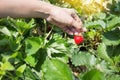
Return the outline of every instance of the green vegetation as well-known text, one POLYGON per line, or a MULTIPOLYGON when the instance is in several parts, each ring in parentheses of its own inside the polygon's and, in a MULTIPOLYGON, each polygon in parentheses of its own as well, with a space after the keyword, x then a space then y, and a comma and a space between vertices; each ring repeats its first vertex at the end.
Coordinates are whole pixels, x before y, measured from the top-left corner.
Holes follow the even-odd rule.
MULTIPOLYGON (((49 23, 42 19, 14 19, 9 17, 7 18, 0 19, 0 80, 76 80, 120 80, 120 26, 120 15, 119 17, 120 11, 120 1, 115 0, 117 1, 112 1, 110 8, 109 6, 109 11, 98 13, 95 14, 87 17, 78 13, 83 21, 84 27, 86 27, 88 31, 82 35, 84 36, 84 42, 78 45, 74 43, 74 36, 70 36, 63 32, 55 26, 49 23)), ((57 3, 57 5, 67 7, 61 3, 57 3)), ((54 5, 57 1, 51 0, 50 0, 54 5)))

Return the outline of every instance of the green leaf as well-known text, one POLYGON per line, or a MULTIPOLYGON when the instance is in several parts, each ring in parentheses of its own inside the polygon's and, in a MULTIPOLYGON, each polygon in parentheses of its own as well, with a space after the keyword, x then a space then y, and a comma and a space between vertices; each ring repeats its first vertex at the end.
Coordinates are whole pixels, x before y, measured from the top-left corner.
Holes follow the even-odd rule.
POLYGON ((91 29, 90 30, 87 34, 88 35, 90 39, 94 40, 95 37, 97 33, 95 30, 91 29))
POLYGON ((107 46, 107 49, 106 50, 109 56, 112 58, 116 56, 119 56, 120 54, 120 45, 116 45, 118 46, 107 46))
POLYGON ((82 79, 83 80, 106 80, 104 74, 98 70, 97 69, 93 69, 91 70, 84 75, 82 79))
POLYGON ((28 67, 27 66, 24 72, 24 78, 22 79, 29 80, 41 80, 37 74, 36 75, 35 71, 32 71, 34 70, 28 67))
POLYGON ((7 62, 3 63, 2 67, 1 65, 1 70, 10 70, 8 71, 14 70, 14 66, 13 65, 12 66, 10 62, 6 61, 7 62))
POLYGON ((114 55, 112 56, 116 56, 120 55, 120 44, 114 48, 114 52, 113 53, 114 55))
POLYGON ((33 18, 29 21, 28 25, 30 26, 27 27, 28 29, 34 27, 35 26, 35 22, 33 18))
POLYGON ((34 57, 30 55, 31 56, 27 56, 25 59, 26 63, 30 64, 30 66, 35 67, 35 66, 37 63, 37 62, 35 58, 36 57, 34 57))
POLYGON ((102 40, 105 44, 106 45, 116 45, 120 44, 120 37, 119 33, 120 35, 120 30, 117 29, 112 31, 107 32, 102 35, 102 40))
POLYGON ((21 34, 22 34, 31 28, 35 26, 34 21, 34 19, 30 19, 32 20, 27 23, 24 19, 16 19, 18 20, 11 19, 11 20, 14 24, 14 28, 21 34))
POLYGON ((24 71, 26 67, 26 64, 21 65, 20 67, 18 67, 16 71, 22 74, 24 71))
POLYGON ((69 63, 68 62, 69 57, 65 54, 57 53, 59 54, 52 54, 52 57, 56 58, 60 60, 65 63, 69 63))
MULTIPOLYGON (((6 71, 2 70, 0 70, 0 76, 1 78, 1 75, 5 75, 6 73, 6 71)), ((0 80, 1 80, 2 79, 0 79, 0 80)))
POLYGON ((94 16, 97 17, 99 19, 105 19, 106 17, 106 13, 98 13, 94 16))
POLYGON ((120 67, 119 68, 120 59, 120 55, 116 56, 113 58, 115 65, 117 69, 117 70, 115 71, 119 73, 120 67))
POLYGON ((106 27, 106 23, 104 21, 100 20, 99 20, 94 23, 98 23, 98 25, 99 25, 103 28, 104 28, 106 27))
POLYGON ((106 80, 120 80, 120 75, 114 74, 110 74, 106 76, 106 80))
POLYGON ((67 43, 65 39, 66 38, 64 38, 59 34, 57 33, 53 35, 53 41, 58 42, 56 43, 61 43, 65 45, 67 45, 67 43))
POLYGON ((16 52, 14 53, 9 57, 12 58, 16 58, 19 53, 20 52, 16 52))
POLYGON ((111 64, 108 64, 110 63, 104 60, 102 60, 102 61, 96 64, 95 67, 97 69, 104 73, 105 75, 111 73, 115 72, 115 70, 111 69, 109 68, 111 68, 111 64))
POLYGON ((45 48, 43 49, 42 47, 37 54, 34 54, 37 64, 35 65, 35 69, 38 71, 40 71, 42 66, 46 60, 47 57, 48 59, 48 55, 45 48))
POLYGON ((8 36, 11 36, 11 34, 9 30, 4 26, 0 26, 0 32, 1 32, 8 36))
POLYGON ((107 50, 107 46, 103 43, 102 43, 98 46, 97 53, 98 51, 98 56, 111 63, 113 63, 112 59, 109 57, 107 50))
POLYGON ((14 51, 18 51, 21 47, 22 46, 21 42, 22 38, 20 37, 15 39, 12 37, 10 38, 9 39, 9 45, 11 50, 14 51))
POLYGON ((106 26, 105 22, 101 20, 96 20, 98 21, 90 22, 85 23, 85 27, 90 28, 101 28, 99 27, 104 28, 106 27, 106 26))
POLYGON ((51 44, 47 47, 47 50, 48 56, 51 56, 51 54, 56 53, 67 53, 67 49, 64 44, 60 43, 62 44, 55 42, 51 44))
POLYGON ((76 66, 85 65, 89 67, 91 67, 95 65, 96 63, 96 59, 94 55, 92 55, 88 52, 78 52, 80 53, 73 54, 72 57, 72 64, 74 64, 76 66))
POLYGON ((0 46, 3 45, 9 44, 8 43, 8 39, 6 38, 4 38, 0 40, 0 46))
POLYGON ((45 80, 73 80, 73 76, 71 71, 67 65, 68 64, 66 64, 61 61, 57 59, 52 59, 50 60, 46 60, 46 61, 42 67, 43 75, 43 76, 45 80))
POLYGON ((110 21, 108 23, 108 29, 111 30, 111 29, 116 27, 116 25, 120 23, 120 18, 119 17, 115 17, 110 21))
POLYGON ((26 45, 25 52, 28 54, 26 55, 30 55, 34 54, 42 47, 43 43, 42 39, 39 37, 29 37, 31 38, 27 38, 25 41, 25 47, 26 45))

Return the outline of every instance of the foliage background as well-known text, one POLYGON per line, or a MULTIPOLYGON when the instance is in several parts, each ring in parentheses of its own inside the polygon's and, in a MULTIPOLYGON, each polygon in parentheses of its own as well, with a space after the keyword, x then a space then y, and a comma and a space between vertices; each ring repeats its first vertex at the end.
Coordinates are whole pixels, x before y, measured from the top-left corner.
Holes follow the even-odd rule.
POLYGON ((73 36, 68 35, 63 32, 54 25, 49 23, 42 19, 14 19, 9 17, 1 19, 0 20, 0 79, 3 80, 120 80, 120 26, 120 15, 119 17, 120 9, 120 1, 118 0, 44 0, 58 6, 70 8, 77 10, 79 16, 82 20, 84 25, 88 30, 87 32, 83 34, 85 39, 83 43, 79 45, 74 44, 73 36))

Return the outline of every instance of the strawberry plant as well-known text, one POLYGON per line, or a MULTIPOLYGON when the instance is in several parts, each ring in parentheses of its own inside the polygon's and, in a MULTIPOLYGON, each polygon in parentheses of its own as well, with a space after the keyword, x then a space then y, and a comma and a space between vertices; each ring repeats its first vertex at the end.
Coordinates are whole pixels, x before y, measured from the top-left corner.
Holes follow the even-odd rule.
MULTIPOLYGON (((60 29, 54 25, 47 22, 45 21, 47 20, 33 18, 31 19, 14 19, 9 17, 0 19, 0 80, 120 80, 120 26, 120 15, 119 17, 120 4, 119 6, 120 1, 118 0, 113 1, 113 0, 110 1, 110 4, 107 10, 103 12, 95 13, 89 14, 89 16, 82 15, 80 11, 81 9, 80 5, 78 3, 76 7, 75 7, 73 3, 71 4, 70 0, 63 0, 70 3, 69 4, 61 2, 62 0, 59 1, 49 0, 52 4, 58 5, 64 7, 71 7, 76 9, 82 20, 84 25, 87 29, 87 32, 83 34, 84 38, 79 36, 72 36, 68 35, 65 33, 60 29)), ((102 1, 101 3, 102 8, 103 6, 104 0, 100 0, 102 1)), ((95 7, 91 5, 93 9, 95 7)), ((96 5, 100 5, 100 4, 93 4, 96 5)), ((79 3, 82 3, 77 0, 79 3)))

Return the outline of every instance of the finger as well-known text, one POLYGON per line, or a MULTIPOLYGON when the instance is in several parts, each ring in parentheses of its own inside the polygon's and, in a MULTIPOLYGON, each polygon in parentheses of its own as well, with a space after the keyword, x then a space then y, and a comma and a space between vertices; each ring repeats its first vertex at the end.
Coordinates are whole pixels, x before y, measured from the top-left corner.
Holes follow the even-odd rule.
POLYGON ((74 33, 74 35, 81 36, 82 36, 82 33, 77 33, 79 34, 74 33))
POLYGON ((87 30, 84 26, 83 28, 83 32, 87 32, 87 30))
POLYGON ((77 10, 73 9, 69 9, 70 12, 73 13, 78 13, 77 10))
POLYGON ((62 26, 64 25, 60 23, 51 18, 48 18, 47 21, 49 21, 51 23, 61 28, 60 26, 62 26))
POLYGON ((78 17, 77 13, 78 12, 74 9, 69 10, 71 11, 71 15, 76 21, 81 22, 80 18, 78 17))
POLYGON ((63 31, 70 35, 73 35, 74 34, 72 30, 70 29, 72 28, 70 28, 66 26, 66 27, 63 28, 63 31))
POLYGON ((72 9, 72 13, 71 14, 72 17, 75 21, 73 21, 73 24, 75 28, 80 29, 80 31, 84 31, 84 30, 82 30, 83 25, 81 19, 78 17, 78 15, 76 14, 75 10, 72 9), (76 21, 76 22, 75 21, 76 21), (77 26, 78 25, 78 26, 77 26))
POLYGON ((72 26, 70 27, 72 32, 74 33, 72 34, 78 35, 79 34, 79 30, 77 30, 72 26))
POLYGON ((67 27, 63 27, 65 28, 65 32, 68 31, 66 32, 70 32, 74 35, 80 35, 82 33, 80 31, 75 29, 74 27, 70 26, 65 26, 67 27))
POLYGON ((71 26, 72 26, 77 30, 81 30, 82 28, 82 23, 80 23, 76 21, 73 19, 72 18, 70 25, 71 26))
POLYGON ((58 22, 52 19, 48 19, 48 21, 59 27, 65 32, 70 35, 74 35, 72 34, 79 35, 82 31, 78 29, 77 29, 73 26, 66 26, 62 24, 61 24, 58 22))
POLYGON ((45 19, 49 22, 52 22, 52 18, 50 16, 47 18, 45 19))
POLYGON ((74 19, 81 24, 82 24, 82 21, 81 20, 76 13, 72 13, 71 15, 73 18, 74 19))
POLYGON ((53 19, 52 19, 48 21, 59 27, 66 33, 70 35, 73 35, 74 32, 72 31, 70 27, 65 26, 56 21, 55 22, 53 19))

